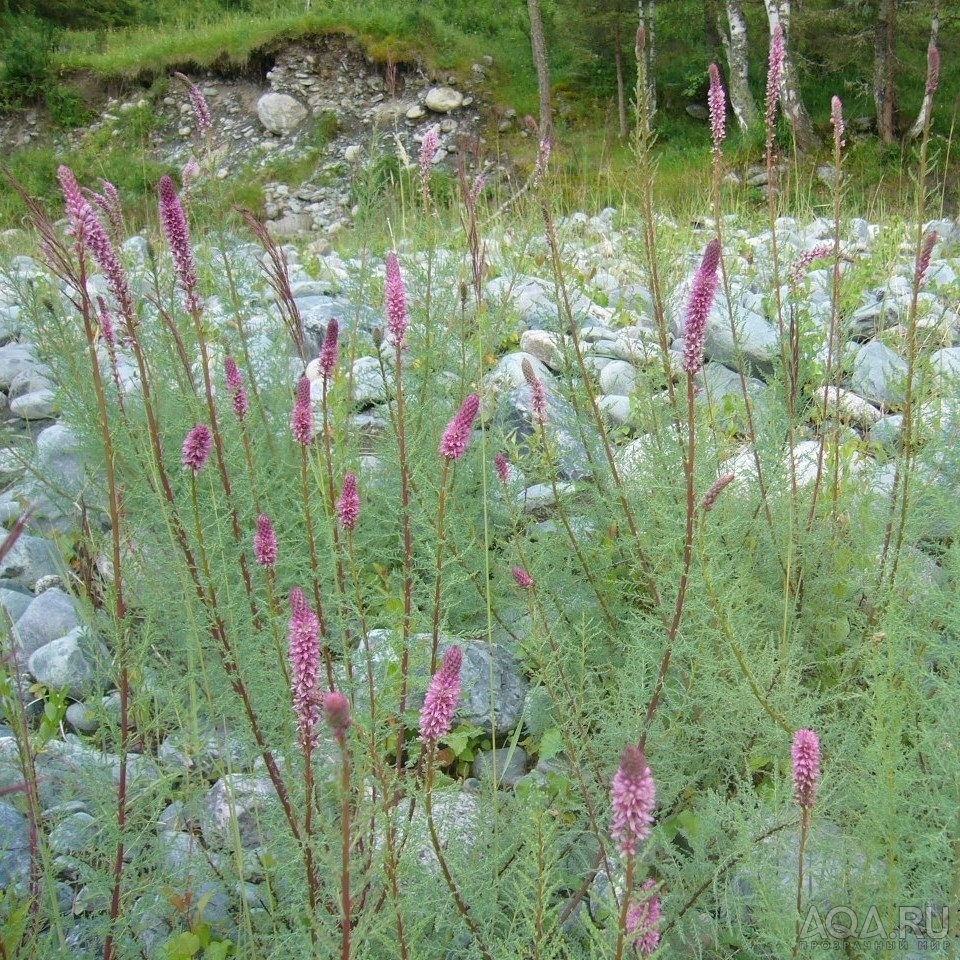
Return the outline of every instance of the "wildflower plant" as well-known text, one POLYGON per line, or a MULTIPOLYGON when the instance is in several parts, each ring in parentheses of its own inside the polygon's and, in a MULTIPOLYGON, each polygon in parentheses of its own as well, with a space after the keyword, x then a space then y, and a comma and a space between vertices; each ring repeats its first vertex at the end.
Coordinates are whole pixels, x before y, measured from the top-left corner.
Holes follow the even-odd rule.
MULTIPOLYGON (((585 231, 558 211, 547 141, 506 233, 464 170, 458 256, 435 250, 444 215, 421 182, 428 218, 349 262, 348 280, 378 322, 340 313, 310 353, 286 252, 247 219, 264 252, 210 248, 207 229, 167 177, 158 185, 160 252, 141 269, 125 262, 113 194, 93 202, 67 168, 60 170, 66 233, 33 204, 43 258, 54 277, 25 313, 61 386, 62 409, 106 479, 106 498, 90 501, 75 555, 98 557, 95 626, 105 637, 121 707, 87 743, 116 757, 118 777, 93 798, 110 849, 73 865, 75 886, 107 893, 88 916, 108 959, 136 955, 152 889, 170 889, 184 934, 213 867, 223 890, 240 890, 224 933, 237 957, 439 958, 452 955, 587 959, 717 949, 789 955, 813 869, 836 850, 849 859, 826 895, 893 909, 895 894, 939 903, 958 883, 948 824, 955 822, 956 765, 945 746, 956 727, 955 601, 936 581, 958 572, 952 535, 931 534, 931 517, 956 529, 955 503, 930 499, 955 460, 947 442, 927 440, 934 393, 921 313, 942 243, 918 215, 904 276, 912 297, 900 330, 910 370, 897 438, 886 446, 836 413, 855 343, 844 320, 859 256, 841 221, 837 177, 832 227, 800 244, 780 215, 788 198, 770 191, 768 238, 747 256, 722 211, 726 105, 718 69, 709 71, 715 216, 692 236, 662 222, 653 199, 654 124, 646 77, 638 82, 636 207, 621 222, 623 275, 649 292, 641 323, 623 311, 610 314, 617 352, 633 357, 632 423, 614 425, 599 387, 600 356, 577 299, 593 280, 579 265, 585 231), (515 307, 493 297, 492 272, 506 290, 541 268, 556 308, 532 342, 548 361, 497 365, 521 332, 515 307), (220 835, 204 820, 196 882, 164 854, 156 826, 226 796, 238 815, 220 835), (764 357, 746 356, 740 307, 754 293, 777 343, 764 357), (830 301, 817 318, 807 302, 814 279, 830 301), (829 791, 821 786, 820 736, 829 747, 829 791)), ((27 713, 15 711, 24 808, 37 833, 25 899, 39 945, 62 939, 55 866, 45 849, 43 750, 27 713)), ((774 36, 768 99, 768 162, 772 165, 780 63, 774 36)), ((846 162, 842 103, 832 103, 835 167, 846 162)))

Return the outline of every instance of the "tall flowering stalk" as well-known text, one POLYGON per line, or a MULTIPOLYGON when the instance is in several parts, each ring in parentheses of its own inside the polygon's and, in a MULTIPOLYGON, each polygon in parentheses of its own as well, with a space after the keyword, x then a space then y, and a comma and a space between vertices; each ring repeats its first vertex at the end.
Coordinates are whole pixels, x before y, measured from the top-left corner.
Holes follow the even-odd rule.
POLYGON ((643 749, 661 698, 675 643, 681 624, 692 564, 697 503, 695 496, 696 431, 695 426, 695 376, 702 366, 707 322, 712 308, 717 286, 717 273, 721 251, 720 241, 715 238, 708 245, 694 280, 683 326, 683 368, 686 374, 687 388, 687 440, 683 463, 686 483, 686 517, 681 577, 672 616, 668 624, 666 642, 652 697, 648 705, 640 748, 643 749))
POLYGON ((341 758, 341 779, 340 783, 341 801, 341 960, 350 960, 351 950, 352 911, 351 896, 351 757, 347 735, 352 722, 349 702, 346 696, 334 688, 325 693, 322 699, 322 712, 338 746, 341 758))
POLYGON ((437 547, 433 609, 431 660, 431 670, 435 670, 439 637, 443 557, 445 545, 445 510, 450 466, 462 458, 467 448, 480 405, 480 397, 476 394, 470 394, 464 400, 456 415, 450 420, 442 435, 437 451, 442 463, 437 515, 437 547))
POLYGON ((917 229, 915 245, 915 267, 907 320, 905 390, 903 409, 903 423, 899 438, 893 485, 890 500, 890 513, 886 527, 880 567, 880 581, 892 583, 896 576, 905 533, 915 452, 914 429, 915 382, 918 352, 917 321, 920 291, 935 241, 924 233, 923 223, 926 217, 926 189, 928 154, 931 128, 933 97, 939 85, 940 55, 936 44, 932 40, 928 46, 927 71, 922 119, 922 134, 918 167, 915 218, 917 229))
POLYGON ((168 175, 164 175, 158 184, 160 222, 172 255, 177 279, 186 296, 188 309, 193 315, 203 310, 199 294, 196 268, 186 216, 178 197, 173 181, 168 175))
POLYGON ((432 202, 430 187, 430 178, 432 167, 437 151, 439 143, 439 125, 434 124, 427 130, 422 139, 418 159, 418 170, 422 195, 425 208, 429 210, 432 202))
POLYGON ((714 161, 718 161, 722 154, 722 146, 726 133, 726 96, 721 80, 719 68, 714 62, 709 65, 709 79, 708 102, 712 141, 712 149, 714 161))
POLYGON ((800 941, 805 849, 808 837, 811 813, 813 809, 820 780, 820 743, 817 734, 809 729, 802 729, 795 732, 791 749, 793 792, 795 800, 801 811, 801 828, 798 863, 798 868, 796 936, 793 954, 794 958, 798 955, 800 941))
POLYGON ((62 164, 58 169, 58 177, 64 196, 67 216, 70 222, 70 230, 80 249, 88 250, 103 273, 120 313, 130 332, 136 326, 136 314, 133 298, 120 260, 106 231, 82 192, 70 168, 62 164))
POLYGON ((296 721, 298 739, 304 760, 305 801, 304 806, 305 863, 308 877, 311 918, 316 908, 318 896, 317 881, 313 864, 312 839, 313 830, 314 784, 312 756, 316 738, 315 727, 320 714, 322 699, 318 686, 318 680, 321 651, 320 622, 316 614, 311 608, 300 588, 294 586, 290 591, 289 651, 292 703, 296 721))
POLYGON ((208 104, 201 90, 183 73, 178 72, 174 75, 186 85, 198 133, 201 139, 207 139, 212 129, 213 123, 208 104))
POLYGON ((785 60, 785 40, 782 27, 778 22, 773 31, 769 53, 767 82, 765 100, 765 112, 766 148, 768 159, 772 154, 773 142, 777 107, 779 103, 785 60))
MULTIPOLYGON (((406 419, 403 374, 403 355, 409 322, 405 287, 397 255, 392 251, 387 254, 385 265, 386 274, 385 303, 389 338, 394 350, 396 413, 395 424, 400 474, 401 520, 403 543, 403 606, 401 672, 401 682, 399 712, 402 717, 405 713, 408 692, 409 650, 408 646, 411 629, 413 586, 413 549, 410 507, 410 482, 408 456, 406 445, 406 419)), ((397 750, 397 770, 402 770, 402 750, 397 750)))
POLYGON ((443 876, 457 908, 473 935, 476 944, 485 960, 493 960, 493 956, 486 944, 479 926, 462 895, 450 870, 436 829, 432 799, 437 742, 450 731, 460 697, 461 685, 462 650, 456 646, 450 646, 445 653, 442 664, 431 679, 420 715, 419 731, 426 765, 424 792, 424 805, 431 843, 443 876))
MULTIPOLYGON (((641 747, 631 745, 624 748, 619 767, 612 781, 610 794, 612 811, 611 836, 625 862, 625 882, 620 914, 615 960, 621 960, 627 936, 632 934, 635 941, 652 936, 656 931, 650 905, 644 912, 644 903, 650 904, 647 897, 639 902, 634 901, 635 870, 638 845, 650 836, 656 797, 655 784, 641 747)), ((659 904, 656 912, 659 919, 659 904)))

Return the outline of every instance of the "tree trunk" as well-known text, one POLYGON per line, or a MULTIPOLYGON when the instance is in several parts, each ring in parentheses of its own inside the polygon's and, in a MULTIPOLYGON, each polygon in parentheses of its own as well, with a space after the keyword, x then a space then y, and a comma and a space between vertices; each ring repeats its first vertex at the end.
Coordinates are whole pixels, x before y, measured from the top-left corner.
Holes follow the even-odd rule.
POLYGON ((541 140, 553 140, 553 116, 551 98, 551 86, 540 4, 539 0, 528 0, 528 9, 530 21, 532 55, 537 75, 539 96, 540 114, 539 129, 541 140))
POLYGON ((626 138, 628 133, 627 126, 626 102, 622 41, 622 18, 618 9, 615 22, 615 58, 617 89, 617 102, 619 126, 619 136, 621 140, 626 138))
POLYGON ((877 18, 875 37, 874 82, 874 96, 876 111, 878 134, 883 144, 890 144, 895 141, 898 110, 896 97, 895 72, 896 0, 879 0, 876 12, 877 18))
MULTIPOLYGON (((926 89, 920 111, 916 120, 907 135, 908 140, 915 139, 921 135, 925 127, 929 123, 933 104, 933 91, 926 89)), ((936 46, 939 27, 939 4, 936 5, 931 22, 930 45, 936 46)))
POLYGON ((642 52, 643 62, 643 74, 646 79, 646 91, 648 111, 648 118, 651 120, 656 110, 656 92, 654 78, 654 71, 656 54, 655 31, 656 0, 638 0, 639 26, 644 30, 645 40, 642 52))
POLYGON ((730 35, 719 21, 722 15, 718 13, 718 21, 719 33, 725 49, 728 66, 728 93, 731 105, 741 130, 745 131, 759 122, 759 115, 756 103, 749 87, 748 75, 749 69, 747 23, 743 13, 742 0, 726 0, 726 12, 730 35))
POLYGON ((769 24, 771 39, 778 23, 783 31, 785 53, 780 90, 781 109, 789 125, 798 150, 805 153, 814 151, 822 147, 822 142, 814 130, 812 122, 800 96, 799 88, 789 46, 789 24, 791 8, 791 0, 764 0, 769 24))

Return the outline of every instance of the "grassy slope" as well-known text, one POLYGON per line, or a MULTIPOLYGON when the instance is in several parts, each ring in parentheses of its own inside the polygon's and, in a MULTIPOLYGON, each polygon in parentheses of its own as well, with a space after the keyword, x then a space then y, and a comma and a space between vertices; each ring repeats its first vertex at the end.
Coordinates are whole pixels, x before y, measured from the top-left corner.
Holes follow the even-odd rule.
MULTIPOLYGON (((535 77, 530 65, 522 11, 503 13, 499 4, 441 0, 386 5, 365 0, 329 4, 306 11, 301 3, 278 0, 256 15, 193 7, 174 0, 159 9, 160 22, 127 30, 64 33, 57 55, 57 73, 66 78, 91 75, 115 89, 150 85, 175 69, 231 72, 257 68, 264 52, 290 38, 334 29, 356 37, 375 61, 418 61, 436 73, 467 72, 471 63, 488 53, 501 68, 493 77, 496 104, 514 107, 521 114, 536 111, 535 77)), ((560 117, 556 163, 565 174, 570 205, 622 205, 631 191, 632 153, 616 136, 615 83, 610 44, 602 34, 573 29, 554 4, 545 4, 551 59, 560 117)), ((706 67, 711 57, 701 30, 691 41, 690 23, 702 16, 696 0, 661 5, 658 24, 659 190, 662 206, 677 216, 698 211, 707 173, 703 161, 709 130, 684 112, 687 105, 704 99, 706 67)), ((848 118, 871 115, 872 32, 868 21, 835 10, 836 3, 811 0, 795 18, 794 32, 806 103, 827 141, 829 102, 835 92, 843 98, 848 118)), ((110 145, 96 138, 77 151, 34 147, 11 158, 11 166, 32 193, 45 194, 51 189, 56 165, 64 158, 82 172, 123 180, 129 194, 147 197, 162 171, 142 155, 140 130, 124 136, 122 165, 103 159, 110 145)), ((905 157, 899 147, 882 148, 868 138, 847 152, 850 206, 863 214, 898 207, 909 191, 901 180, 905 157)), ((906 124, 916 115, 923 89, 928 22, 920 12, 904 11, 900 17, 899 93, 906 124)), ((946 16, 941 31, 943 75, 933 124, 941 138, 951 133, 960 78, 960 48, 956 23, 946 16)), ((765 25, 760 10, 751 10, 754 91, 762 97, 766 49, 765 25)), ((727 153, 742 167, 759 157, 758 140, 733 134, 727 153)), ((14 197, 0 195, 0 222, 14 222, 21 213, 14 197)), ((520 163, 529 162, 530 143, 503 144, 520 163)), ((827 193, 812 186, 800 199, 816 208, 827 193)), ((745 191, 740 198, 748 203, 759 198, 745 191)))

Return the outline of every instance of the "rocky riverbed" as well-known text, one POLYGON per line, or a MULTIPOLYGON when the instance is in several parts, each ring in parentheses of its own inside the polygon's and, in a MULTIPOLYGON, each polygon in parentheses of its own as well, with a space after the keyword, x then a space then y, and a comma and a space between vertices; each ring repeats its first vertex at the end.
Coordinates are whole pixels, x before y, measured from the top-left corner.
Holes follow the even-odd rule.
MULTIPOLYGON (((31 505, 31 524, 0 567, 0 601, 13 627, 10 637, 29 715, 37 717, 44 704, 28 692, 33 682, 64 692, 69 702, 60 732, 36 756, 41 808, 67 934, 76 957, 98 955, 90 921, 106 910, 103 892, 84 883, 84 864, 97 855, 98 824, 118 781, 119 757, 99 746, 98 729, 120 711, 110 646, 57 545, 78 526, 77 503, 102 501, 103 475, 79 453, 73 424, 63 421, 48 345, 32 338, 35 291, 52 289, 41 258, 18 255, 0 265, 0 394, 8 441, 0 453, 0 516, 9 524, 31 505)), ((843 424, 842 470, 874 505, 889 501, 906 387, 905 327, 914 308, 922 341, 916 372, 921 389, 918 498, 955 497, 960 480, 952 450, 960 423, 960 219, 926 224, 938 236, 914 306, 915 241, 905 240, 892 261, 878 258, 893 228, 857 219, 842 225, 840 280, 870 264, 872 280, 838 316, 843 342, 843 382, 821 386, 810 407, 843 424)), ((636 393, 651 368, 680 379, 679 334, 694 269, 714 229, 707 223, 690 241, 665 298, 667 355, 654 319, 653 297, 637 259, 639 229, 610 209, 575 214, 558 222, 572 313, 597 402, 607 420, 625 482, 642 486, 663 481, 661 453, 644 428, 636 393)), ((189 878, 200 918, 225 938, 235 935, 240 902, 258 917, 269 910, 264 865, 270 854, 258 825, 260 811, 276 799, 254 751, 215 717, 205 717, 198 737, 174 730, 132 756, 128 774, 133 792, 174 784, 187 772, 207 785, 198 802, 173 799, 140 842, 151 847, 170 872, 189 878), (231 885, 218 866, 239 836, 244 862, 240 883, 231 885)), ((483 296, 516 347, 500 351, 480 385, 484 430, 523 439, 537 423, 524 360, 548 389, 546 428, 557 455, 560 483, 532 483, 515 470, 504 493, 544 526, 554 523, 555 497, 563 496, 575 521, 577 489, 592 482, 594 470, 570 394, 586 395, 578 367, 572 361, 570 318, 558 306, 557 287, 539 238, 523 241, 508 227, 488 238, 483 296)), ((781 354, 775 300, 803 322, 809 356, 823 359, 833 307, 834 264, 830 253, 787 278, 804 254, 833 242, 830 222, 778 220, 776 246, 781 280, 776 290, 772 233, 745 229, 732 217, 724 226, 728 294, 719 295, 710 318, 697 402, 712 410, 714 426, 733 438, 745 436, 743 390, 748 391, 754 417, 764 418, 781 354)), ((393 388, 389 363, 378 360, 376 329, 383 326, 383 304, 370 300, 366 261, 315 248, 309 257, 293 246, 285 248, 294 294, 310 349, 316 354, 330 318, 340 319, 354 347, 351 424, 372 438, 364 469, 377 472, 377 439, 387 432, 393 388)), ((516 638, 503 633, 494 644, 450 636, 465 649, 462 720, 497 734, 506 743, 522 724, 528 684, 516 655, 516 638)), ((289 348, 259 248, 236 236, 227 255, 238 265, 253 365, 289 348)), ((0 800, 0 887, 24 885, 30 870, 27 820, 15 799, 0 800)), ((181 920, 162 896, 146 893, 133 904, 135 939, 148 956, 157 955, 181 920)), ((830 885, 846 870, 868 869, 859 857, 839 868, 835 827, 826 823, 807 848, 820 902, 832 904, 830 885)), ((478 778, 443 800, 448 830, 477 839, 486 818, 478 778)), ((798 484, 812 483, 824 433, 813 419, 781 450, 784 466, 794 461, 798 484)), ((717 470, 733 473, 736 497, 759 502, 755 460, 745 438, 717 470)), ((558 760, 539 763, 517 747, 499 775, 502 790, 555 773, 558 760)), ((23 776, 11 727, 0 726, 0 789, 15 788, 23 776)), ((145 239, 133 236, 122 251, 135 283, 149 272, 145 239)), ((918 540, 932 544, 957 535, 934 508, 918 540)), ((363 640, 379 664, 395 656, 388 631, 374 631, 363 640)), ((604 915, 603 875, 577 922, 604 915)), ((229 324, 229 310, 212 294, 204 307, 209 324, 229 324)), ((120 375, 132 396, 138 389, 134 366, 120 351, 120 375)), ((922 561, 932 579, 946 579, 933 551, 922 561)), ((422 265, 426 253, 401 248, 401 263, 422 265)), ((461 253, 436 249, 433 262, 460 263, 461 253)), ((488 776, 490 758, 480 754, 473 765, 475 778, 488 776)), ((249 137, 249 118, 235 120, 238 137, 249 137)), ((132 696, 151 696, 147 674, 132 696)), ((104 277, 92 276, 91 290, 107 293, 104 277)), ((300 371, 298 359, 290 357, 291 390, 300 371)), ((289 70, 280 85, 306 82, 289 70)), ((666 234, 685 234, 665 222, 666 234)))

